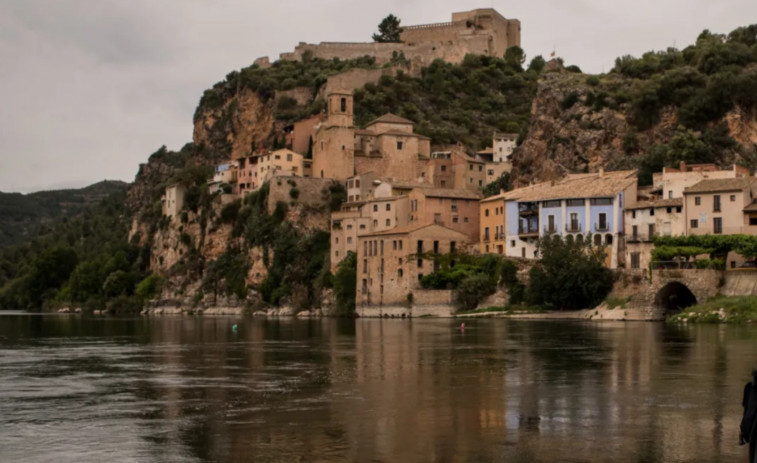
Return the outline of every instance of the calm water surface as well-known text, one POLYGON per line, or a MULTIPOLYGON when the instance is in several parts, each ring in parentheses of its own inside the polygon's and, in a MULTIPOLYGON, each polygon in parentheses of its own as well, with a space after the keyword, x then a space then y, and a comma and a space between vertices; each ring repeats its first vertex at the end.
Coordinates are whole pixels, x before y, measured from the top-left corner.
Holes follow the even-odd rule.
POLYGON ((175 317, 122 319, 24 315, 0 315, 0 462, 127 462, 340 461, 397 462, 429 461, 452 462, 729 462, 746 460, 746 448, 736 445, 742 387, 757 359, 757 328, 714 326, 676 327, 653 323, 607 323, 497 320, 468 320, 463 334, 454 320, 277 320, 175 317))

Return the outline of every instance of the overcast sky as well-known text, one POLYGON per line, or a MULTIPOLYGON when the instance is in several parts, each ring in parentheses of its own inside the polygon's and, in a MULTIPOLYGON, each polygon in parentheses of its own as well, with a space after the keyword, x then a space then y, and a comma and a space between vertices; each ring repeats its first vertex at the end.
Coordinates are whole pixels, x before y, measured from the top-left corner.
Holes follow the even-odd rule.
POLYGON ((516 2, 484 0, 480 3, 448 0, 386 0, 379 2, 336 0, 1 0, 0 5, 0 191, 29 191, 83 186, 105 179, 133 180, 139 164, 163 144, 175 150, 192 139, 192 115, 203 91, 231 71, 248 65, 259 56, 277 57, 280 52, 289 51, 300 41, 369 41, 380 19, 392 12, 406 25, 448 21, 452 12, 493 6, 505 17, 522 21, 522 45, 529 57, 549 54, 554 46, 566 63, 579 65, 585 72, 609 71, 616 56, 675 46, 681 48, 693 42, 702 29, 723 33, 757 20, 757 0, 535 0, 516 2))

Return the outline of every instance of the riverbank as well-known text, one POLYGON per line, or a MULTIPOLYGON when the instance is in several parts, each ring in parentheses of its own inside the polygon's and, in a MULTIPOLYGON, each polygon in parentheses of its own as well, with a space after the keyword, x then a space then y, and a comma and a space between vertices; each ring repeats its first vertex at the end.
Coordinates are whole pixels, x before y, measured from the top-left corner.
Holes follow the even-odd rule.
POLYGON ((671 317, 670 321, 676 323, 718 323, 745 324, 757 322, 757 296, 718 296, 705 303, 692 306, 685 309, 682 312, 671 317))
POLYGON ((646 321, 645 314, 640 311, 631 309, 627 309, 620 305, 605 302, 594 308, 572 311, 547 311, 537 308, 517 308, 513 309, 501 308, 491 308, 457 314, 455 318, 495 318, 528 319, 573 320, 596 320, 619 321, 646 321))

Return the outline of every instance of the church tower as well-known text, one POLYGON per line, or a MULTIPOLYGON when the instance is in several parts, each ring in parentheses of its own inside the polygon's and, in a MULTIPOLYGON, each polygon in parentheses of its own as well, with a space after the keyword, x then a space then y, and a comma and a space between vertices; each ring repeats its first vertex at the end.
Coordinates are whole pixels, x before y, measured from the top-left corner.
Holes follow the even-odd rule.
POLYGON ((327 118, 316 130, 313 149, 313 158, 312 173, 313 177, 331 178, 341 181, 345 181, 354 174, 354 138, 353 115, 353 97, 351 93, 343 92, 332 92, 327 95, 327 118))

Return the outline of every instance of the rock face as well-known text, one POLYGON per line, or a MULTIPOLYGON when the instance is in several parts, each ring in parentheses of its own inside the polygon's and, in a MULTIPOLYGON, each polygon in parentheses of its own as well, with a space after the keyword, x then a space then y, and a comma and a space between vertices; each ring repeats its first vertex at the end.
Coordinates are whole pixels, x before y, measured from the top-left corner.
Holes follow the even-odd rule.
POLYGON ((204 147, 212 152, 221 154, 223 159, 234 159, 267 149, 271 144, 274 132, 274 123, 273 104, 265 104, 256 93, 249 89, 244 88, 226 98, 222 105, 216 108, 199 108, 195 116, 193 140, 194 145, 198 147, 204 147))
MULTIPOLYGON (((601 77, 601 84, 588 85, 586 75, 560 71, 544 73, 539 81, 536 96, 533 100, 530 125, 522 144, 513 152, 513 179, 516 186, 523 186, 530 182, 547 181, 559 178, 567 173, 596 172, 600 168, 607 170, 629 169, 638 167, 640 158, 655 144, 669 142, 679 126, 677 108, 667 107, 661 111, 659 122, 647 130, 639 131, 630 123, 631 113, 630 103, 614 101, 614 95, 630 92, 634 83, 621 75, 611 74, 601 77), (597 98, 602 98, 605 103, 597 104, 597 98)), ((753 152, 757 137, 757 116, 737 109, 728 114, 721 122, 727 124, 731 137, 741 146, 726 154, 719 162, 724 166, 733 162, 750 163, 750 156, 740 158, 738 153, 753 152)))

